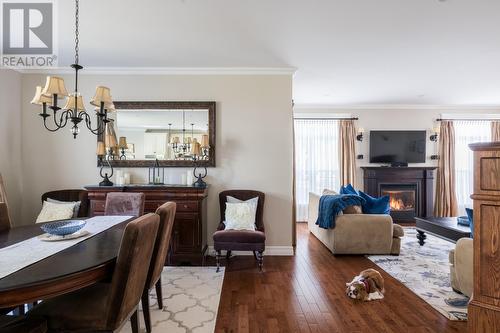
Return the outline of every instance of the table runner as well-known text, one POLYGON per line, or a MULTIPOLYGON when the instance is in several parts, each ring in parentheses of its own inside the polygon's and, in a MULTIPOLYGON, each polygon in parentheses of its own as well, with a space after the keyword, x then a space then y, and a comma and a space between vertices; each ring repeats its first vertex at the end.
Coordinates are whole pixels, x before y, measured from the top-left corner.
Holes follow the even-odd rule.
POLYGON ((87 236, 79 238, 55 242, 48 242, 40 240, 37 236, 0 249, 0 279, 37 262, 64 250, 74 245, 98 234, 133 217, 131 216, 98 216, 86 220, 86 226, 81 230, 86 230, 90 233, 87 236))

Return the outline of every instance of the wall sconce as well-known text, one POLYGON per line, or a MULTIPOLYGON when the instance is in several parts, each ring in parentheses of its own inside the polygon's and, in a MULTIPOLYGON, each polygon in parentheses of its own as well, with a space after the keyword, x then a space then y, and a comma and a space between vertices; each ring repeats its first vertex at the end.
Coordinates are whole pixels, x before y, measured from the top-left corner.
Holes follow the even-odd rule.
POLYGON ((438 139, 440 132, 440 126, 437 126, 433 128, 432 132, 433 134, 429 137, 430 141, 435 142, 439 141, 438 140, 438 139))
POLYGON ((356 136, 356 140, 359 141, 363 141, 364 128, 359 128, 358 131, 358 135, 356 136))
POLYGON ((359 154, 358 156, 357 154, 357 159, 359 160, 364 159, 364 155, 363 154, 359 154))
POLYGON ((439 155, 431 155, 430 159, 431 157, 431 160, 439 160, 439 155))

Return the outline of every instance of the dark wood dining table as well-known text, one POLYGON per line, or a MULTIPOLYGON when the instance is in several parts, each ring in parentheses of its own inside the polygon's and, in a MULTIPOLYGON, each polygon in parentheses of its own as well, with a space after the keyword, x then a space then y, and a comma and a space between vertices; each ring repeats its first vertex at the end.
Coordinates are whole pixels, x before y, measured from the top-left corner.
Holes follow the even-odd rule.
MULTIPOLYGON (((62 251, 48 257, 0 279, 0 309, 29 303, 50 298, 89 286, 98 282, 111 279, 125 226, 133 219, 131 218, 80 242, 62 251)), ((28 226, 16 227, 0 233, 0 249, 39 235, 44 233, 38 224, 28 226)))

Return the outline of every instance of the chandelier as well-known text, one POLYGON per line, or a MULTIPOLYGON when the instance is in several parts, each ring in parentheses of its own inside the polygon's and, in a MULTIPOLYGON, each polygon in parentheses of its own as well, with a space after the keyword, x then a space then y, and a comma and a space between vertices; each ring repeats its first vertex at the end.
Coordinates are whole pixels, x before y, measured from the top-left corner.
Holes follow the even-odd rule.
POLYGON ((99 86, 96 89, 95 95, 89 103, 95 107, 97 122, 96 128, 92 128, 91 117, 86 111, 84 104, 83 97, 78 90, 78 71, 84 68, 79 63, 79 0, 75 0, 75 62, 71 66, 75 71, 75 85, 74 92, 68 95, 63 78, 54 76, 48 76, 44 87, 37 86, 35 95, 31 103, 42 106, 42 113, 38 114, 43 118, 44 127, 51 132, 55 132, 64 127, 70 122, 72 125, 71 132, 75 140, 80 130, 78 126, 81 122, 84 122, 89 131, 96 135, 101 135, 106 130, 106 124, 113 120, 108 119, 108 112, 112 112, 114 109, 109 87, 99 86), (58 100, 66 98, 65 104, 62 108, 58 106, 58 100), (53 125, 49 125, 50 122, 49 117, 53 117, 53 125), (48 112, 49 108, 53 113, 48 112))
POLYGON ((182 142, 178 136, 172 137, 171 131, 171 127, 172 123, 167 124, 169 125, 168 133, 170 140, 170 145, 174 154, 176 160, 209 160, 209 140, 208 135, 204 134, 202 136, 202 143, 198 142, 197 138, 195 138, 194 131, 194 123, 191 123, 191 136, 186 137, 185 118, 185 110, 183 110, 182 117, 182 142))

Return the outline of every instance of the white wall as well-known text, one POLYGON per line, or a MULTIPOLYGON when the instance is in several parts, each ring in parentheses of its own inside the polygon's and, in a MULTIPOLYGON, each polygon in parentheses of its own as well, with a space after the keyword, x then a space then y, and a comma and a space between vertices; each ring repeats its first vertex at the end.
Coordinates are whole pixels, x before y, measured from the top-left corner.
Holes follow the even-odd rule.
POLYGON ((2 175, 5 183, 10 213, 13 225, 21 222, 21 198, 22 188, 21 165, 21 75, 11 70, 0 69, 0 172, 2 175))
MULTIPOLYGON (((114 100, 129 101, 190 101, 217 101, 216 121, 217 145, 216 168, 210 168, 206 180, 210 185, 208 204, 208 240, 212 244, 211 235, 219 223, 218 192, 227 189, 256 189, 266 193, 265 217, 267 244, 277 246, 290 246, 292 242, 292 79, 290 75, 196 75, 178 76, 156 75, 145 76, 107 75, 85 75, 80 78, 81 90, 87 103, 92 96, 96 85, 105 85, 111 87, 114 100)), ((44 129, 36 107, 29 104, 36 86, 44 83, 44 75, 29 74, 22 77, 23 123, 23 171, 26 187, 23 203, 23 223, 32 223, 40 208, 40 197, 43 192, 56 189, 75 188, 98 183, 100 179, 95 156, 96 138, 83 128, 77 139, 73 140, 68 127, 54 134, 44 129)), ((147 169, 130 169, 134 182, 147 182, 147 169)), ((188 169, 170 168, 168 178, 180 180, 181 174, 188 169)), ((73 86, 73 76, 64 76, 68 90, 73 86)))
MULTIPOLYGON (((360 119, 356 122, 356 128, 364 128, 365 132, 363 142, 356 142, 356 154, 363 154, 365 159, 357 160, 357 181, 358 187, 363 188, 363 177, 362 166, 367 166, 380 165, 378 164, 369 164, 369 134, 370 130, 427 130, 427 137, 431 136, 431 131, 436 125, 436 119, 440 117, 441 113, 452 114, 496 114, 500 113, 500 109, 496 110, 489 109, 481 110, 478 108, 458 108, 454 109, 451 107, 426 107, 418 108, 417 106, 405 107, 400 107, 389 106, 384 109, 383 107, 371 108, 345 107, 347 108, 320 108, 295 106, 294 113, 317 114, 325 113, 332 114, 352 114, 360 119)), ((438 148, 437 143, 427 140, 426 153, 426 162, 419 164, 411 164, 408 166, 437 166, 437 161, 430 159, 431 155, 438 154, 438 148)))

